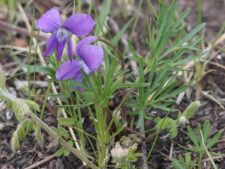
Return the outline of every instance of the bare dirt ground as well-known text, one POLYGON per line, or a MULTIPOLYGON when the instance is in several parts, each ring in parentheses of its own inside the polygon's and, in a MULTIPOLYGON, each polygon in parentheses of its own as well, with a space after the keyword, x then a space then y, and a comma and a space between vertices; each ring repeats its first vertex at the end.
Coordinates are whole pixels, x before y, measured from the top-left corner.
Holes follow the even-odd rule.
MULTIPOLYGON (((13 113, 4 106, 0 105, 0 169, 20 169, 28 167, 35 163, 44 159, 48 159, 46 163, 37 166, 37 168, 48 169, 59 168, 57 169, 85 168, 80 160, 72 155, 65 157, 55 157, 55 152, 61 146, 53 144, 52 137, 44 132, 44 146, 40 147, 31 133, 21 142, 21 147, 17 152, 13 152, 10 148, 10 141, 13 131, 16 129, 17 121, 13 113)), ((190 125, 196 129, 199 122, 203 124, 205 120, 210 120, 212 127, 212 135, 219 131, 223 134, 217 145, 210 150, 217 153, 225 154, 225 110, 221 107, 225 106, 225 53, 217 53, 216 49, 211 53, 215 54, 213 58, 208 66, 208 70, 214 70, 205 76, 201 83, 203 91, 209 94, 221 103, 221 105, 206 94, 202 93, 200 100, 202 105, 195 115, 191 120, 190 125)), ((221 0, 202 0, 202 19, 206 26, 203 31, 203 38, 212 43, 220 29, 225 22, 225 1, 221 0)), ((171 145, 171 141, 169 137, 164 137, 161 135, 159 139, 148 163, 149 168, 158 169, 171 168, 171 163, 169 156, 171 145)), ((137 51, 141 54, 147 54, 146 48, 142 45, 145 37, 145 17, 152 17, 153 13, 148 5, 147 1, 144 0, 139 20, 132 41, 137 51)), ((29 36, 15 30, 10 32, 5 28, 0 26, 0 46, 10 44, 21 48, 28 47, 29 41, 29 36)), ((32 17, 32 10, 36 11, 36 18, 39 18, 38 8, 44 11, 46 11, 54 6, 64 9, 71 1, 47 0, 34 0, 25 11, 30 21, 32 17)), ((111 21, 109 21, 109 28, 112 33, 116 31, 124 25, 132 15, 136 14, 139 2, 139 0, 134 0, 134 3, 127 14, 111 14, 111 21)), ((8 76, 21 72, 22 70, 15 61, 11 58, 10 50, 0 47, 0 63, 8 76)), ((196 0, 178 0, 180 10, 183 11, 188 8, 191 8, 191 14, 186 18, 187 30, 193 29, 198 23, 198 12, 196 0)), ((184 153, 184 150, 177 145, 177 143, 188 147, 191 143, 187 136, 186 128, 181 128, 178 135, 173 142, 174 157, 184 153)), ((18 85, 19 81, 27 80, 26 74, 7 80, 7 85, 11 93, 16 93, 20 97, 27 98, 27 95, 22 92, 18 89, 18 85)), ((50 125, 56 126, 56 108, 54 102, 50 101, 47 105, 44 121, 50 125)), ((26 28, 18 10, 15 7, 15 17, 17 20, 16 25, 22 28, 26 28)), ((190 100, 184 99, 178 107, 183 111, 194 99, 194 89, 190 100)), ((117 9, 119 10, 127 7, 118 0, 112 1, 112 10, 117 9)), ((224 156, 214 160, 221 169, 225 169, 225 165, 224 156)), ((43 102, 44 94, 47 87, 43 83, 44 86, 37 86, 41 91, 42 99, 38 99, 40 104, 43 102)), ((205 164, 203 168, 208 169, 212 168, 208 158, 204 156, 205 164)), ((102 2, 101 0, 95 0, 97 10, 100 10, 102 2)), ((43 81, 46 77, 42 74, 37 75, 37 81, 43 81)), ((1 16, 0 20, 9 22, 8 14, 1 16)), ((93 126, 85 125, 87 132, 92 132, 93 126)), ((25 63, 27 63, 28 58, 20 55, 20 59, 25 63)), ((87 9, 87 1, 83 1, 83 5, 84 13, 87 9)), ((151 146, 152 141, 146 143, 148 151, 151 146)), ((220 48, 224 48, 225 42, 224 41, 219 44, 220 48)), ((89 118, 84 115, 86 124, 92 124, 88 122, 89 118)), ((68 14, 72 12, 72 6, 67 10, 68 14)), ((209 47, 204 43, 203 48, 209 47)), ((153 4, 157 6, 157 0, 153 4)), ((146 128, 150 125, 146 122, 146 128)), ((143 163, 140 159, 137 163, 143 163)), ((193 158, 197 158, 193 153, 193 158)), ((24 8, 27 3, 24 3, 24 8)), ((126 38, 126 33, 123 38, 126 38)), ((119 42, 123 45, 125 43, 119 42)))

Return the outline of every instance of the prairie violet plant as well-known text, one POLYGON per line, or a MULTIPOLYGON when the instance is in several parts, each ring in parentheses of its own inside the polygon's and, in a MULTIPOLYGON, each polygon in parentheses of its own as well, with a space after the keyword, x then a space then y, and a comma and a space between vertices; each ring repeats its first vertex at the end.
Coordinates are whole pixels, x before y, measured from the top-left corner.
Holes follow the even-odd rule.
MULTIPOLYGON (((67 80, 73 78, 75 81, 82 82, 81 76, 82 76, 81 68, 86 74, 90 74, 90 72, 97 70, 101 64, 104 57, 104 53, 102 48, 103 47, 94 45, 90 45, 90 43, 95 41, 98 38, 95 36, 90 36, 86 38, 85 38, 78 43, 76 47, 75 54, 82 60, 73 59, 72 62, 68 60, 60 66, 56 72, 56 78, 59 80, 67 80)), ((82 94, 83 89, 81 87, 75 86, 82 94)))
POLYGON ((56 8, 52 8, 44 14, 41 17, 37 22, 35 26, 39 29, 46 33, 53 33, 49 40, 48 39, 46 50, 44 54, 44 57, 48 57, 51 53, 52 54, 56 47, 56 52, 58 61, 62 60, 61 59, 62 53, 65 46, 66 42, 68 42, 68 54, 71 62, 73 58, 73 56, 72 43, 70 37, 70 33, 81 37, 86 35, 90 33, 94 26, 94 22, 90 15, 86 14, 75 14, 71 16, 62 24, 60 14, 58 9, 56 8))

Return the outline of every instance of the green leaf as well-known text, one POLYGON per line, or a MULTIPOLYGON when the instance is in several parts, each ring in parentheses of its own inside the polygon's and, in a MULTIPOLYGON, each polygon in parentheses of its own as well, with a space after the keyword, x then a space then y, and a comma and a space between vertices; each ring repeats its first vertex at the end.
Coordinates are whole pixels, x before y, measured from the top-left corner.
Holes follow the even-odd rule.
POLYGON ((133 156, 130 156, 128 159, 129 162, 136 162, 137 160, 138 159, 133 156))
POLYGON ((172 165, 177 169, 186 169, 186 167, 180 163, 181 162, 176 159, 174 157, 172 160, 172 165))
POLYGON ((210 124, 209 120, 206 120, 203 127, 203 134, 202 132, 203 136, 204 144, 206 144, 206 142, 209 136, 211 131, 210 124))
POLYGON ((66 126, 71 126, 75 125, 75 120, 70 118, 60 118, 58 119, 59 125, 66 126))
MULTIPOLYGON (((34 72, 35 69, 35 72, 44 73, 45 74, 49 74, 49 72, 48 68, 41 66, 37 66, 39 65, 34 66, 30 65, 30 71, 31 73, 34 72)), ((13 55, 12 54, 13 59, 23 68, 25 68, 28 72, 28 65, 23 63, 24 62, 21 62, 17 56, 13 55)))
POLYGON ((158 97, 156 101, 162 101, 168 98, 175 97, 176 97, 176 95, 186 90, 187 88, 187 86, 182 86, 176 89, 170 93, 166 95, 160 96, 158 97))
POLYGON ((11 139, 10 144, 10 146, 13 152, 15 152, 18 148, 19 150, 20 145, 19 140, 17 134, 17 132, 14 132, 11 139))
POLYGON ((120 86, 122 82, 123 78, 120 78, 118 79, 114 82, 113 83, 111 87, 110 88, 110 92, 113 93, 116 89, 120 88, 120 86))
POLYGON ((205 23, 203 23, 199 25, 195 28, 188 34, 186 36, 176 43, 176 47, 178 45, 181 45, 186 42, 193 38, 194 35, 202 29, 205 25, 205 23))
POLYGON ((150 85, 149 83, 122 83, 124 84, 120 84, 120 88, 127 87, 146 87, 150 85))
POLYGON ((180 154, 178 157, 179 161, 183 164, 185 163, 184 159, 180 154))
POLYGON ((185 154, 186 168, 190 167, 188 168, 190 168, 192 162, 191 157, 191 156, 190 152, 186 152, 185 154))
POLYGON ((16 98, 16 99, 12 104, 12 110, 14 111, 16 118, 20 121, 21 121, 25 118, 23 117, 30 112, 29 106, 25 103, 23 99, 20 99, 16 98))
POLYGON ((178 65, 181 65, 188 62, 195 60, 199 58, 209 52, 207 51, 204 52, 198 55, 191 57, 186 58, 176 62, 170 64, 171 67, 178 65))
POLYGON ((140 110, 139 115, 138 121, 136 127, 136 128, 140 128, 143 124, 144 120, 144 111, 142 110, 140 110))
POLYGON ((27 104, 32 108, 37 111, 40 111, 40 108, 39 103, 38 105, 35 101, 29 100, 25 99, 27 100, 24 100, 26 104, 27 104))
POLYGON ((183 113, 183 117, 184 116, 188 119, 194 115, 196 111, 201 105, 199 101, 194 101, 196 102, 192 102, 186 109, 183 113))
POLYGON ((56 134, 58 131, 58 129, 53 126, 50 126, 50 127, 56 134))
POLYGON ((6 78, 5 80, 4 72, 1 66, 0 67, 0 87, 4 90, 6 90, 6 86, 5 84, 6 78))
POLYGON ((182 145, 178 144, 180 147, 186 150, 196 152, 200 152, 200 149, 197 149, 193 147, 191 148, 186 147, 182 145))
POLYGON ((21 140, 25 138, 25 132, 22 124, 17 133, 18 138, 21 140))
POLYGON ((121 37, 127 29, 134 19, 135 17, 134 15, 124 26, 118 33, 117 31, 117 33, 113 38, 111 41, 111 42, 113 45, 117 45, 119 40, 120 40, 121 37))
POLYGON ((73 141, 70 140, 68 143, 69 145, 73 146, 73 141))
POLYGON ((89 78, 89 82, 90 88, 95 95, 96 98, 98 91, 98 90, 96 82, 95 76, 90 76, 89 78))
POLYGON ((168 76, 168 69, 164 68, 166 69, 161 70, 163 71, 158 72, 158 76, 157 74, 156 79, 154 79, 153 84, 150 89, 151 90, 149 90, 145 93, 149 93, 147 95, 149 96, 161 83, 162 79, 168 77, 167 74, 168 76))
POLYGON ((167 21, 167 24, 172 24, 173 22, 173 17, 175 14, 176 9, 177 5, 177 0, 173 0, 173 1, 169 10, 167 21))
POLYGON ((85 87, 83 83, 73 80, 68 80, 69 84, 70 87, 73 88, 75 87, 73 86, 85 87))
POLYGON ((174 28, 178 27, 182 22, 186 16, 190 13, 191 9, 189 8, 183 12, 179 17, 174 26, 174 28))
POLYGON ((200 142, 199 140, 200 149, 204 152, 205 152, 204 147, 202 141, 203 137, 202 139, 201 128, 201 124, 199 122, 198 127, 198 134, 200 138, 199 137, 200 142))
POLYGON ((176 125, 176 121, 175 120, 171 120, 170 125, 169 131, 171 139, 175 138, 177 136, 178 132, 177 126, 176 125))
POLYGON ((213 137, 207 145, 207 147, 206 145, 207 149, 211 148, 212 146, 216 144, 221 136, 221 133, 220 132, 215 135, 213 137))
POLYGON ((56 155, 58 157, 62 156, 64 152, 64 148, 61 148, 57 150, 56 155))
MULTIPOLYGON (((150 75, 148 79, 148 83, 150 83, 149 87, 148 85, 147 91, 148 91, 151 86, 153 82, 153 78, 156 70, 157 64, 157 63, 156 59, 155 59, 152 64, 151 66, 150 75)), ((150 95, 147 95, 148 92, 146 92, 146 98, 147 97, 150 95)))
POLYGON ((59 129, 59 132, 63 137, 68 138, 69 138, 69 135, 66 129, 62 127, 57 128, 59 129))
POLYGON ((150 104, 153 108, 158 109, 164 110, 165 111, 169 111, 169 109, 172 113, 173 112, 177 110, 173 108, 169 108, 168 106, 176 102, 174 101, 169 101, 169 102, 162 104, 150 104))
POLYGON ((68 156, 70 154, 70 150, 68 149, 64 149, 64 156, 68 156))
POLYGON ((157 123, 155 127, 158 129, 162 128, 161 129, 163 130, 167 128, 168 126, 169 128, 169 125, 172 119, 168 118, 164 118, 160 119, 157 123))
POLYGON ((55 138, 54 142, 57 144, 59 143, 60 136, 57 135, 55 138))
POLYGON ((103 7, 101 8, 105 10, 102 10, 101 9, 100 14, 97 18, 98 19, 97 22, 98 20, 95 30, 95 35, 98 35, 101 31, 104 25, 105 20, 106 20, 108 15, 109 15, 111 4, 111 0, 105 0, 102 6, 103 7))
MULTIPOLYGON (((128 45, 130 50, 135 57, 136 58, 140 58, 133 46, 130 39, 128 41, 128 45)), ((141 59, 137 61, 143 62, 143 60, 141 59)), ((127 58, 132 58, 128 56, 127 56, 127 58)))
POLYGON ((173 77, 169 78, 168 77, 167 75, 165 78, 165 80, 161 81, 160 85, 157 88, 155 93, 152 98, 153 100, 158 97, 162 97, 167 96, 169 92, 176 90, 175 88, 177 84, 177 82, 173 80, 173 77))
POLYGON ((199 147, 198 141, 194 131, 190 126, 187 126, 188 134, 189 137, 192 141, 196 147, 199 147))
POLYGON ((83 94, 85 98, 87 98, 88 101, 95 102, 96 98, 95 94, 91 91, 84 91, 83 94))

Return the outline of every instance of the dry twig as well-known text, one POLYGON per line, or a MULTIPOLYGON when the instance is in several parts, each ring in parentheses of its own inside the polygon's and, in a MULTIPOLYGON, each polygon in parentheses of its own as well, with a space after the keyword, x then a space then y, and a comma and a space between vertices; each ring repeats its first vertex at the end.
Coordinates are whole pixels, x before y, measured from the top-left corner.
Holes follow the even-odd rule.
POLYGON ((56 153, 51 155, 47 157, 46 157, 42 160, 37 162, 30 166, 25 168, 26 169, 32 169, 38 167, 43 164, 47 162, 56 157, 56 153))

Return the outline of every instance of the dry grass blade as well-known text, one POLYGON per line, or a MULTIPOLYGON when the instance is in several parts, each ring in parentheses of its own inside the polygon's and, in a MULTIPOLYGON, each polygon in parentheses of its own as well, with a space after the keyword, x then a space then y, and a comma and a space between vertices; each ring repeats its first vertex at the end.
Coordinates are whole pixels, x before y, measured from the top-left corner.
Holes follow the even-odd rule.
POLYGON ((209 99, 215 102, 216 103, 224 110, 225 108, 220 101, 211 95, 204 91, 202 91, 202 94, 209 99))

